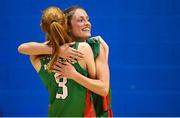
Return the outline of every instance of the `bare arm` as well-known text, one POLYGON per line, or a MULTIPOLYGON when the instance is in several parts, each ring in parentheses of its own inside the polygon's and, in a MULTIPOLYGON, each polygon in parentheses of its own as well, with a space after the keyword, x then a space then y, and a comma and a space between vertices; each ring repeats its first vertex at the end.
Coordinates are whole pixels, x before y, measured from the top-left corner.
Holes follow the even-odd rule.
POLYGON ((46 42, 44 43, 30 42, 26 43, 24 43, 19 46, 18 49, 19 52, 26 55, 35 55, 48 54, 52 54, 52 48, 47 45, 46 46, 46 42))
MULTIPOLYGON (((41 55, 52 54, 52 47, 48 46, 47 43, 47 42, 42 43, 32 42, 27 42, 29 43, 24 43, 19 46, 18 49, 19 52, 26 55, 41 55)), ((67 43, 69 44, 65 44, 61 46, 59 50, 60 50, 60 52, 59 56, 60 56, 67 59, 72 60, 76 59, 80 59, 84 58, 83 53, 72 48, 70 46, 74 44, 72 43, 67 43)))
POLYGON ((95 64, 96 62, 97 78, 98 79, 88 78, 86 77, 77 72, 73 66, 71 64, 67 63, 65 65, 58 63, 57 64, 60 68, 53 71, 56 72, 62 75, 63 76, 67 77, 72 78, 78 83, 87 88, 95 93, 96 93, 102 96, 106 96, 108 94, 109 90, 109 75, 110 77, 109 71, 109 67, 107 61, 105 57, 105 52, 103 47, 101 46, 100 45, 100 49, 101 51, 99 57, 97 58, 95 64))
MULTIPOLYGON (((86 64, 89 75, 90 78, 95 78, 96 76, 96 69, 94 59, 93 53, 91 47, 88 45, 90 44, 84 43, 86 45, 86 49, 84 51, 85 55, 85 59, 84 57, 86 64)), ((79 47, 80 49, 80 46, 79 47)))
POLYGON ((91 37, 96 40, 100 40, 100 42, 103 47, 105 52, 106 58, 108 61, 109 51, 109 47, 106 42, 105 42, 101 36, 94 36, 96 37, 91 37))
POLYGON ((31 63, 36 71, 39 72, 39 71, 41 67, 41 65, 40 60, 38 56, 31 55, 30 57, 29 55, 31 63))

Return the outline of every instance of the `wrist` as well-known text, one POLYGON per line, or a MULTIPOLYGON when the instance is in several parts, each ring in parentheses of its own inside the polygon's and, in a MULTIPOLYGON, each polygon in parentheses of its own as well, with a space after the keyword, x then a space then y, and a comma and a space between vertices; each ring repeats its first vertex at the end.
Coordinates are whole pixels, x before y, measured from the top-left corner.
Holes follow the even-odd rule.
POLYGON ((72 77, 75 81, 76 80, 79 78, 80 73, 76 72, 75 71, 72 77))

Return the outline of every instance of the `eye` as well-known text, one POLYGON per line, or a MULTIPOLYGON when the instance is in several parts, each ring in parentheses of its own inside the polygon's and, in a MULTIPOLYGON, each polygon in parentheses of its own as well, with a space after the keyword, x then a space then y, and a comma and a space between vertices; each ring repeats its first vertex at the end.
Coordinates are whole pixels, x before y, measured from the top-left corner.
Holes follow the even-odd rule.
POLYGON ((81 19, 78 19, 78 22, 83 22, 85 20, 81 19))

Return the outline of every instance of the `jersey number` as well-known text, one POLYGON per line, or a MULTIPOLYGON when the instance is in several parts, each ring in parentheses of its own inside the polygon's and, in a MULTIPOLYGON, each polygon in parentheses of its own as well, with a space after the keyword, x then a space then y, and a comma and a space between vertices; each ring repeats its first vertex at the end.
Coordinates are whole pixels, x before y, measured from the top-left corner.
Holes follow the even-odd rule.
MULTIPOLYGON (((65 77, 61 79, 63 80, 61 81, 55 81, 58 83, 58 87, 60 87, 57 89, 62 89, 62 93, 57 92, 56 95, 56 99, 65 99, 68 95, 68 89, 66 85, 67 81, 67 78, 65 77)), ((57 74, 54 75, 55 79, 57 79, 56 76, 57 78, 57 74)), ((59 79, 58 78, 58 80, 59 80, 59 79)))

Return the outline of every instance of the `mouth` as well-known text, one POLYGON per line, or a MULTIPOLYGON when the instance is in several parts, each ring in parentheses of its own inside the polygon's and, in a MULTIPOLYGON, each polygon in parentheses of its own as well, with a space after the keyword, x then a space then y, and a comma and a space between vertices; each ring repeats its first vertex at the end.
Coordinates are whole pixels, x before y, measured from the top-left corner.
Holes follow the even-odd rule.
POLYGON ((84 32, 90 32, 92 30, 88 27, 86 27, 81 30, 84 32))

